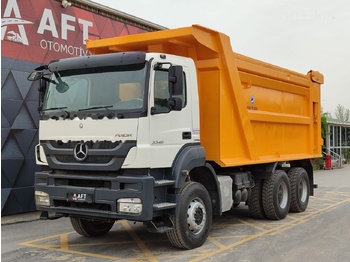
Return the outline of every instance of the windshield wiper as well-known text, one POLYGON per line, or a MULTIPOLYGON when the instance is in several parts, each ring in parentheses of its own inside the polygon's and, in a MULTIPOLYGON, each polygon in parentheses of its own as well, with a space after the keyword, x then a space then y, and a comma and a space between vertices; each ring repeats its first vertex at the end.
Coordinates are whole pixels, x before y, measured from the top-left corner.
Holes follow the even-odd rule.
POLYGON ((114 105, 109 105, 107 106, 98 106, 90 107, 77 110, 80 111, 84 111, 98 109, 105 109, 110 111, 113 112, 113 111, 108 108, 114 107, 112 106, 114 105))
POLYGON ((53 107, 51 108, 44 109, 41 111, 48 111, 55 110, 59 110, 66 114, 65 117, 68 117, 66 118, 70 117, 70 112, 64 109, 67 109, 67 107, 53 107))
POLYGON ((103 109, 107 110, 110 114, 107 115, 107 118, 112 118, 116 116, 116 113, 112 110, 108 108, 110 108, 114 106, 112 105, 108 105, 104 106, 97 106, 86 108, 80 109, 77 111, 85 111, 99 109, 103 109))

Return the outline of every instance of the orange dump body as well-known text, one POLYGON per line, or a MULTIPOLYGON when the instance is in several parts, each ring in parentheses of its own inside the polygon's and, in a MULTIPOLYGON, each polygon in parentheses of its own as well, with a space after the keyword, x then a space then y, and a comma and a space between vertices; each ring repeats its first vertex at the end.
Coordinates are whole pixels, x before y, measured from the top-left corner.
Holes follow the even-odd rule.
POLYGON ((192 58, 195 62, 197 74, 199 99, 201 144, 205 147, 207 160, 214 161, 221 166, 238 166, 263 163, 287 161, 320 157, 322 144, 320 114, 320 86, 323 82, 323 75, 315 71, 311 71, 304 75, 232 52, 229 37, 216 31, 196 25, 190 27, 91 41, 87 41, 87 47, 91 53, 96 54, 126 51, 138 51, 168 53, 192 58))

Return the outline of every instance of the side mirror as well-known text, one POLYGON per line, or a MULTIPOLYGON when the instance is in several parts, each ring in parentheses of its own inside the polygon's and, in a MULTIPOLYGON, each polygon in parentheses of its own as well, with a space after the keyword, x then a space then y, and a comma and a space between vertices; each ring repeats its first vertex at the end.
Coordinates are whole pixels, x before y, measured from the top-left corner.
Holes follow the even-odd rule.
POLYGON ((169 85, 169 91, 171 95, 182 95, 183 93, 183 70, 182 66, 171 66, 169 69, 169 79, 168 77, 169 85))
POLYGON ((27 80, 31 81, 35 81, 41 79, 42 79, 43 75, 44 75, 42 71, 35 71, 35 70, 31 72, 27 78, 27 80))
POLYGON ((60 93, 65 93, 67 90, 68 92, 69 86, 66 82, 62 82, 62 81, 56 85, 56 90, 60 93))
POLYGON ((181 98, 173 97, 174 98, 169 98, 168 103, 167 101, 167 106, 170 110, 177 111, 181 111, 182 109, 182 100, 181 98))

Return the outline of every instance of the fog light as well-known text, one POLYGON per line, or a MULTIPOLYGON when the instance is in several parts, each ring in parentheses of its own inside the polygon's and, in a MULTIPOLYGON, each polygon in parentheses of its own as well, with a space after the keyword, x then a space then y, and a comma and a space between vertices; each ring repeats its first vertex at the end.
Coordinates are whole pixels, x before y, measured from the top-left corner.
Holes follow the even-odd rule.
POLYGON ((141 199, 137 198, 122 198, 117 200, 117 207, 118 213, 135 214, 140 214, 142 211, 142 204, 141 199))
POLYGON ((49 194, 46 193, 41 191, 35 191, 35 195, 36 205, 41 206, 50 206, 50 199, 49 194))

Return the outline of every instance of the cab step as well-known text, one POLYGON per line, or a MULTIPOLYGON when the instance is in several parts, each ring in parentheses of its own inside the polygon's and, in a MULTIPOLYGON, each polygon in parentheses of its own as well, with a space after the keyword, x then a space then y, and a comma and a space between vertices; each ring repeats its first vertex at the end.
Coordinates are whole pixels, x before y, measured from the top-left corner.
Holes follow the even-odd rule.
POLYGON ((153 210, 156 211, 168 209, 174 208, 176 207, 176 203, 172 203, 165 202, 161 203, 153 204, 153 210))
POLYGON ((153 221, 149 221, 144 223, 147 227, 148 231, 152 232, 153 233, 164 233, 174 229, 174 224, 172 220, 169 216, 166 216, 161 219, 163 220, 153 221))
POLYGON ((156 180, 155 183, 155 187, 166 186, 170 186, 175 184, 175 181, 173 180, 156 180))

